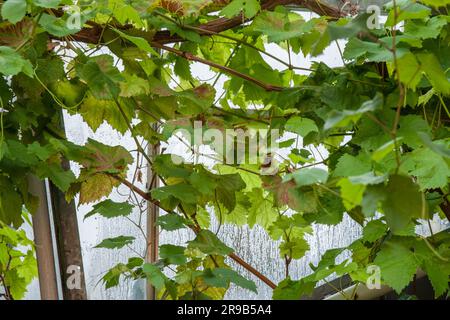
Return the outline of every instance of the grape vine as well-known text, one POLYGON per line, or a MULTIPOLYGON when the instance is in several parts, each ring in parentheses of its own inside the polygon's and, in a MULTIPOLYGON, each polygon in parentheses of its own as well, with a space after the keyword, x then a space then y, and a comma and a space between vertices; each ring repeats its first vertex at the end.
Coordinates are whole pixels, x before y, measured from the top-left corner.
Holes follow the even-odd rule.
MULTIPOLYGON (((0 48, 0 282, 6 289, 5 298, 22 299, 26 286, 36 274, 33 245, 20 230, 27 212, 35 212, 37 200, 28 190, 28 176, 51 180, 71 202, 78 195, 79 204, 95 203, 85 220, 95 215, 106 217, 112 224, 128 218, 136 206, 142 215, 149 203, 167 212, 156 221, 163 231, 187 229, 193 238, 184 244, 164 244, 159 247, 159 261, 146 264, 144 251, 113 267, 102 278, 106 289, 117 285, 123 278, 146 279, 157 289, 159 299, 222 299, 231 284, 256 292, 256 284, 229 267, 232 260, 274 290, 273 299, 295 299, 312 294, 315 285, 332 275, 349 275, 353 282, 365 284, 370 275, 366 271, 371 264, 380 267, 381 281, 400 294, 421 268, 429 276, 436 298, 448 295, 450 270, 450 236, 444 232, 426 238, 415 232, 418 223, 428 224, 433 218, 450 219, 449 178, 450 31, 449 0, 394 0, 382 6, 388 19, 374 28, 368 22, 374 16, 347 4, 310 0, 156 0, 77 0, 1 0, 0 48), (160 155, 148 156, 147 147, 168 142, 178 128, 191 133, 196 122, 205 130, 275 130, 294 137, 279 143, 290 150, 287 157, 277 158, 276 151, 263 161, 253 164, 226 162, 227 150, 215 150, 213 167, 197 162, 174 162, 174 156, 163 150, 160 155), (235 249, 224 244, 210 227, 211 214, 224 223, 262 227, 279 246, 280 257, 285 263, 285 279, 277 284, 238 255, 235 249), (311 234, 313 224, 338 225, 347 215, 362 227, 363 235, 346 247, 329 249, 308 276, 294 280, 290 274, 291 261, 303 258, 310 247, 304 236, 311 234), (107 145, 91 139, 83 146, 68 141, 60 125, 61 112, 81 116, 94 132, 105 122, 120 133, 131 133, 136 145, 134 150, 107 145), (338 45, 343 64, 333 68, 320 61, 304 66, 297 56, 319 57, 328 47, 338 45), (142 170, 148 164, 161 186, 147 190, 142 187, 142 170), (127 188, 130 201, 119 203, 107 198, 119 186, 127 188), (211 81, 198 78, 191 69, 194 63, 203 64, 214 76, 211 81), (78 175, 62 166, 68 159, 82 168, 78 175), (268 44, 284 50, 287 60, 271 53, 268 44), (28 245, 31 249, 23 258, 14 246, 28 245), (296 11, 300 8, 315 13, 308 21, 296 11), (218 93, 218 79, 225 79, 223 93, 218 93), (265 168, 276 163, 276 171, 264 175, 265 168), (142 165, 129 177, 133 161, 142 165), (348 258, 339 263, 338 255, 347 251, 348 258)), ((99 242, 97 248, 115 249, 133 245, 135 238, 126 234, 99 242)), ((182 140, 196 156, 202 155, 193 141, 182 140)), ((142 226, 136 223, 147 243, 142 226)))

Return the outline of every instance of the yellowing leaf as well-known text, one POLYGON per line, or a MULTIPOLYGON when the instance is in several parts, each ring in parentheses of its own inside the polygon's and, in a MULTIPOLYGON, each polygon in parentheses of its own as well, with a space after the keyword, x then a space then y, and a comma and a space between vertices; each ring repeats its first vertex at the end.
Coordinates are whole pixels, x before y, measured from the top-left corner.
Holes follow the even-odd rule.
POLYGON ((120 96, 125 97, 129 97, 147 94, 150 92, 150 87, 148 81, 135 75, 130 75, 126 74, 124 75, 125 81, 121 82, 120 83, 121 93, 120 91, 120 96))
POLYGON ((117 180, 112 177, 102 173, 98 173, 89 178, 85 181, 81 183, 80 196, 79 200, 79 204, 83 204, 93 202, 98 200, 110 194, 114 187, 118 186, 120 184, 117 180))

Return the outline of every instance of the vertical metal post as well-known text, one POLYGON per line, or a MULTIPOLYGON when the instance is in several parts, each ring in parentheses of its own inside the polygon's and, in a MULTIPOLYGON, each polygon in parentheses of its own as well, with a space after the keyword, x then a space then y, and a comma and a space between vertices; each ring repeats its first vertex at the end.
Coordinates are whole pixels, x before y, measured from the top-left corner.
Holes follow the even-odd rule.
POLYGON ((36 249, 36 254, 38 266, 40 293, 42 300, 58 300, 58 292, 56 268, 55 267, 54 251, 50 218, 45 185, 45 181, 41 181, 37 177, 30 175, 28 178, 29 192, 38 198, 38 207, 32 218, 34 238, 36 249))
MULTIPOLYGON (((65 198, 65 194, 58 189, 54 184, 50 183, 50 193, 55 224, 55 230, 57 242, 60 271, 62 283, 63 300, 86 300, 87 297, 80 240, 76 208, 74 202, 67 202, 65 198)), ((71 168, 68 160, 62 160, 62 167, 67 170, 71 168)))
MULTIPOLYGON (((49 191, 51 202, 54 221, 59 264, 62 286, 62 294, 64 300, 87 300, 84 272, 79 232, 76 207, 74 202, 67 202, 64 193, 57 188, 53 183, 49 183, 49 191)), ((70 163, 67 159, 63 159, 61 165, 63 169, 70 170, 70 163)), ((60 129, 64 132, 64 120, 63 113, 61 110, 60 115, 60 129)))
MULTIPOLYGON (((157 220, 159 213, 159 208, 152 203, 148 202, 147 215, 147 250, 146 263, 153 263, 157 261, 158 257, 158 247, 159 229, 157 225, 157 220)), ((148 190, 158 187, 159 181, 157 175, 154 175, 150 163, 147 170, 147 186, 148 190)), ((154 287, 147 281, 146 290, 147 300, 156 300, 156 291, 154 287)), ((149 145, 147 151, 150 159, 154 159, 159 153, 159 145, 149 145)))
MULTIPOLYGON (((157 221, 159 214, 159 209, 154 203, 147 202, 148 205, 147 210, 147 248, 146 263, 153 263, 157 261, 158 257, 159 233, 159 229, 157 225, 157 221)), ((148 163, 147 174, 147 189, 151 190, 159 186, 159 178, 153 171, 150 163, 148 163)), ((151 144, 148 145, 147 153, 152 162, 160 152, 160 147, 159 143, 155 145, 151 144)), ((157 294, 156 290, 147 280, 146 287, 146 296, 147 300, 156 300, 157 294)), ((156 123, 151 125, 153 130, 158 131, 158 124, 156 123)), ((155 73, 156 78, 161 78, 160 70, 156 70, 155 73)), ((159 54, 162 49, 158 49, 159 54)))

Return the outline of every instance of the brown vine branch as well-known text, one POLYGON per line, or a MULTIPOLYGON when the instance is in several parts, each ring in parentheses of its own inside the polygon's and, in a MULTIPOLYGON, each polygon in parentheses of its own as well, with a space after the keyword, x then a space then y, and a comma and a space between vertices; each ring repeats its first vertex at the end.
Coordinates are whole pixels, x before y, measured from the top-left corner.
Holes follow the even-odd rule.
MULTIPOLYGON (((202 63, 218 69, 251 82, 267 91, 282 91, 283 87, 265 83, 257 79, 233 69, 193 55, 193 54, 172 48, 164 45, 170 43, 183 41, 185 39, 175 34, 173 36, 168 30, 160 30, 154 34, 150 32, 144 38, 151 39, 149 42, 151 46, 171 52, 187 59, 188 60, 202 63)), ((261 10, 272 10, 279 6, 294 5, 308 9, 320 15, 328 16, 335 20, 342 15, 338 8, 322 3, 318 0, 267 0, 262 3, 261 10)), ((103 35, 105 30, 110 27, 124 30, 133 28, 133 25, 120 25, 114 23, 102 25, 92 21, 85 23, 89 26, 70 36, 70 39, 84 43, 101 44, 103 35)), ((204 36, 216 35, 221 32, 243 24, 252 19, 245 19, 241 14, 232 18, 219 18, 198 26, 191 26, 199 35, 204 36)), ((61 10, 56 10, 52 12, 57 16, 61 16, 64 12, 61 10)), ((54 39, 65 40, 56 37, 54 39)))
POLYGON ((240 72, 234 69, 216 63, 196 56, 191 53, 183 51, 170 47, 157 43, 153 43, 154 47, 173 53, 190 61, 200 62, 201 63, 221 70, 226 73, 236 76, 253 83, 267 91, 281 91, 285 88, 278 86, 274 85, 265 83, 261 81, 246 74, 240 72))
MULTIPOLYGON (((234 253, 230 253, 228 256, 233 260, 251 273, 274 290, 276 288, 276 284, 269 279, 237 255, 234 253)), ((148 201, 161 208, 161 205, 159 201, 152 198, 148 193, 137 187, 133 184, 125 179, 119 177, 114 175, 111 176, 116 179, 126 186, 131 190, 132 190, 138 194, 144 199, 148 201)), ((194 226, 190 228, 197 234, 200 230, 194 226)))
POLYGON ((436 192, 442 196, 443 197, 443 201, 439 206, 442 211, 445 215, 448 221, 450 221, 450 201, 447 199, 448 195, 449 194, 445 194, 443 190, 439 188, 435 189, 430 189, 427 191, 432 192, 436 192))
POLYGON ((301 67, 293 66, 291 62, 288 63, 274 55, 271 54, 244 40, 225 34, 220 33, 215 31, 202 29, 194 26, 188 25, 184 25, 173 19, 165 15, 157 13, 161 17, 175 24, 179 27, 188 30, 194 31, 200 34, 215 36, 221 37, 249 47, 277 61, 292 70, 294 69, 299 70, 310 71, 314 71, 310 68, 305 68, 301 67))
POLYGON ((449 201, 445 199, 443 203, 440 204, 440 207, 441 209, 444 213, 448 221, 450 221, 450 203, 449 201))
POLYGON ((236 254, 232 253, 228 256, 236 262, 254 275, 266 284, 272 289, 274 289, 277 287, 273 282, 263 275, 253 267, 238 256, 236 254))
POLYGON ((6 300, 13 300, 13 299, 8 286, 7 286, 3 276, 0 273, 0 284, 1 282, 4 289, 4 293, 2 295, 5 299, 6 300))

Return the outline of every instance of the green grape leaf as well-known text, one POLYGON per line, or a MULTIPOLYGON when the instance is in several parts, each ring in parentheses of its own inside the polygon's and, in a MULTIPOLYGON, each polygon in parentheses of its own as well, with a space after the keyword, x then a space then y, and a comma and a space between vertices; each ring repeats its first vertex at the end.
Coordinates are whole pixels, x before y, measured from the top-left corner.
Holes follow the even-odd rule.
POLYGON ((211 255, 227 255, 233 252, 233 250, 227 246, 220 240, 217 237, 214 233, 208 230, 203 230, 199 232, 194 240, 189 241, 189 248, 197 249, 206 254, 211 255))
POLYGON ((134 5, 128 4, 127 2, 120 0, 109 0, 108 3, 108 9, 111 10, 114 16, 120 23, 120 24, 124 25, 128 23, 133 23, 140 28, 144 26, 140 17, 139 11, 137 10, 138 6, 136 6, 137 8, 135 9, 134 5))
MULTIPOLYGON (((89 126, 95 132, 105 120, 108 123, 115 129, 121 133, 125 133, 129 129, 127 123, 124 118, 114 101, 108 100, 102 100, 95 98, 92 94, 88 94, 86 98, 84 98, 80 108, 80 111, 84 119, 89 126)), ((121 104, 122 110, 127 105, 121 104)), ((128 109, 123 112, 129 113, 128 109)))
POLYGON ((352 176, 348 177, 349 181, 353 184, 372 185, 378 184, 383 182, 387 179, 387 175, 376 176, 373 172, 369 172, 358 176, 352 176))
POLYGON ((141 266, 144 262, 144 260, 142 258, 138 257, 132 257, 130 258, 129 258, 126 266, 128 267, 126 268, 132 269, 141 266))
POLYGON ((9 47, 0 46, 0 73, 1 73, 7 76, 19 74, 21 72, 25 73, 27 76, 32 77, 33 75, 33 69, 32 64, 13 49, 9 47))
POLYGON ((374 264, 380 267, 381 271, 381 276, 385 283, 394 289, 399 294, 412 280, 418 268, 418 262, 414 255, 414 253, 410 250, 405 242, 397 238, 384 242, 381 249, 374 260, 374 264))
POLYGON ((7 265, 8 261, 9 261, 8 246, 3 239, 1 243, 0 241, 0 265, 7 265))
POLYGON ((185 247, 168 244, 164 244, 166 245, 161 245, 159 248, 159 254, 160 258, 164 260, 168 264, 181 265, 186 263, 187 259, 184 253, 185 251, 185 247))
POLYGON ((383 94, 377 93, 374 98, 363 103, 359 109, 355 110, 345 110, 341 111, 333 110, 329 115, 324 125, 324 130, 328 130, 332 128, 339 127, 345 127, 351 123, 356 123, 364 113, 374 111, 382 107, 383 105, 383 94))
POLYGON ((45 8, 57 8, 58 6, 62 1, 63 0, 33 0, 33 4, 40 7, 45 8))
POLYGON ((179 92, 176 93, 177 101, 179 102, 178 111, 183 114, 190 115, 202 113, 212 106, 215 96, 215 89, 211 86, 207 84, 203 84, 197 87, 179 92))
POLYGON ((52 155, 53 151, 50 145, 41 146, 39 143, 35 141, 27 146, 28 152, 35 155, 38 158, 43 161, 45 161, 52 155))
POLYGON ((340 157, 333 172, 333 176, 339 177, 352 176, 356 176, 364 174, 371 170, 371 165, 370 160, 365 154, 361 154, 355 157, 349 154, 345 154, 340 157))
POLYGON ((230 18, 235 16, 243 12, 246 18, 251 18, 256 15, 261 8, 260 4, 258 0, 232 0, 229 4, 222 9, 220 13, 226 17, 230 18))
POLYGON ((446 95, 450 95, 450 82, 447 76, 445 71, 444 71, 440 62, 437 57, 433 54, 429 53, 418 53, 416 56, 422 67, 423 72, 426 74, 427 78, 430 82, 435 90, 442 93, 446 95))
POLYGON ((27 291, 26 286, 27 288, 27 284, 26 279, 20 277, 16 269, 14 269, 7 272, 6 273, 4 279, 6 286, 8 286, 12 296, 15 300, 18 300, 22 299, 27 291))
POLYGON ((27 1, 25 0, 7 0, 2 4, 1 11, 1 15, 3 19, 8 20, 12 23, 16 23, 21 20, 22 20, 26 13, 27 5, 27 1))
POLYGON ((152 48, 147 40, 143 38, 129 35, 117 29, 112 29, 117 33, 123 38, 129 41, 135 45, 140 49, 155 56, 159 56, 159 54, 152 48))
POLYGON ((132 244, 135 239, 134 237, 130 236, 117 236, 119 237, 105 239, 95 246, 95 248, 96 248, 119 249, 127 245, 132 244))
POLYGON ((269 42, 279 42, 299 37, 303 34, 312 30, 314 20, 311 22, 305 22, 301 16, 299 16, 291 20, 286 13, 269 11, 263 11, 255 17, 251 25, 244 29, 244 33, 250 35, 267 35, 269 42))
POLYGON ((389 12, 388 17, 384 25, 391 28, 395 23, 399 23, 404 20, 417 19, 422 19, 428 17, 431 11, 431 9, 421 4, 410 1, 404 1, 398 5, 399 7, 392 8, 389 12))
POLYGON ((119 284, 120 278, 123 272, 127 270, 127 269, 125 265, 120 263, 115 266, 108 271, 102 278, 103 283, 105 284, 105 288, 108 289, 116 286, 119 284))
POLYGON ((279 283, 277 287, 273 290, 273 300, 298 300, 305 295, 310 295, 313 291, 315 286, 315 282, 305 282, 303 279, 295 281, 290 279, 290 276, 279 283))
POLYGON ((120 83, 120 96, 123 97, 131 97, 141 95, 149 94, 150 90, 150 86, 148 82, 148 81, 133 74, 133 75, 124 74, 124 81, 120 83))
POLYGON ((419 83, 422 78, 421 66, 418 62, 413 53, 408 53, 397 59, 398 74, 401 82, 405 84, 407 88, 411 88, 414 90, 419 83))
POLYGON ((293 258, 294 259, 298 259, 302 258, 309 249, 310 248, 308 242, 302 238, 298 237, 296 237, 291 239, 287 242, 282 242, 280 245, 280 256, 283 257, 288 256, 293 258))
POLYGON ((386 224, 379 220, 373 220, 369 222, 368 222, 366 226, 364 227, 363 232, 363 238, 362 238, 364 241, 373 242, 379 239, 384 235, 386 234, 387 230, 388 229, 386 224))
POLYGON ((414 218, 419 218, 423 216, 426 206, 424 203, 425 199, 419 190, 419 186, 413 182, 411 178, 403 175, 391 175, 385 191, 385 196, 382 207, 388 224, 394 233, 403 230, 410 222, 414 218))
POLYGON ((94 205, 92 210, 84 216, 84 220, 85 219, 94 215, 98 214, 106 218, 112 218, 122 216, 127 216, 131 214, 133 207, 130 203, 118 203, 108 199, 94 205))
POLYGON ((297 186, 306 186, 315 184, 320 183, 325 183, 328 178, 328 172, 322 169, 316 168, 306 168, 304 169, 300 169, 291 174, 289 174, 284 177, 284 181, 288 181, 294 179, 297 186))
POLYGON ((417 148, 423 145, 423 142, 419 135, 429 133, 430 129, 427 122, 420 116, 414 115, 406 115, 400 119, 399 123, 399 127, 397 133, 398 136, 402 138, 401 143, 405 143, 409 146, 413 148, 417 148))
POLYGON ((361 204, 366 186, 362 184, 355 184, 351 182, 349 178, 343 178, 336 184, 340 187, 342 200, 344 205, 347 210, 350 210, 361 204))
MULTIPOLYGON (((394 57, 391 51, 387 47, 375 42, 363 41, 355 37, 351 37, 348 42, 343 53, 343 57, 348 60, 364 57, 369 61, 377 62, 386 61, 392 61, 394 57)), ((400 58, 404 54, 408 53, 408 49, 400 47, 397 50, 397 58, 400 58)))
POLYGON ((158 225, 163 229, 167 231, 172 231, 180 229, 185 227, 187 222, 184 218, 176 214, 170 213, 169 213, 162 216, 159 216, 157 220, 158 225))
POLYGON ((179 184, 171 185, 167 185, 162 187, 151 190, 151 194, 153 198, 160 200, 164 200, 170 198, 168 197, 173 197, 178 199, 183 202, 193 204, 197 203, 198 195, 199 197, 197 190, 190 185, 181 183, 179 184))
POLYGON ((230 212, 235 208, 236 204, 236 192, 245 189, 246 185, 242 178, 240 174, 224 174, 219 176, 218 175, 217 186, 217 200, 223 204, 230 212))
POLYGON ((442 7, 444 7, 450 4, 450 0, 423 0, 421 2, 427 5, 429 5, 437 8, 442 7))
POLYGON ((247 224, 252 228, 256 224, 258 224, 266 229, 271 223, 277 219, 278 213, 277 209, 275 208, 271 197, 264 197, 263 190, 259 188, 255 188, 249 195, 249 199, 251 206, 248 210, 248 217, 247 224))
POLYGON ((313 120, 307 118, 303 118, 298 116, 293 116, 295 117, 292 117, 287 121, 285 125, 285 129, 291 132, 298 134, 303 137, 307 136, 309 133, 314 132, 319 132, 319 130, 317 126, 313 120))
POLYGON ((364 13, 350 19, 343 18, 337 21, 330 22, 327 29, 330 36, 330 40, 334 40, 346 38, 350 38, 355 36, 359 33, 366 32, 368 31, 367 25, 367 21, 370 15, 368 13, 364 13))
POLYGON ((439 155, 445 158, 450 159, 450 141, 439 140, 433 141, 431 139, 425 132, 418 132, 417 134, 420 138, 425 146, 439 155))
POLYGON ((58 164, 49 164, 44 162, 36 168, 36 175, 42 179, 48 177, 60 190, 64 192, 68 190, 71 184, 76 181, 76 177, 71 170, 65 170, 58 164))
POLYGON ((120 90, 120 83, 124 78, 117 69, 113 65, 113 57, 108 55, 100 55, 91 58, 84 64, 77 66, 77 72, 80 78, 87 83, 94 97, 101 100, 110 100, 118 97, 120 90))
POLYGON ((429 148, 419 148, 408 154, 404 157, 404 161, 401 166, 401 169, 411 175, 416 177, 421 190, 445 187, 447 185, 450 174, 450 169, 447 163, 443 157, 435 152, 430 152, 429 148))
POLYGON ((213 176, 204 169, 201 169, 197 172, 193 172, 189 177, 189 182, 198 190, 203 194, 208 195, 212 195, 217 186, 217 183, 213 176))
POLYGON ((434 289, 435 297, 436 298, 440 297, 449 290, 449 281, 448 281, 450 274, 450 263, 447 261, 443 262, 442 260, 435 259, 437 258, 433 256, 423 261, 425 271, 434 289))
POLYGON ((253 292, 257 293, 257 289, 254 282, 246 279, 239 274, 235 271, 230 269, 220 268, 216 268, 212 269, 207 269, 203 272, 202 277, 207 285, 215 287, 228 288, 229 284, 233 283, 242 288, 247 289, 253 292))
POLYGON ((408 21, 405 25, 405 34, 414 37, 418 37, 422 39, 436 38, 440 33, 443 27, 447 23, 444 17, 440 16, 435 16, 426 21, 422 20, 412 20, 408 21))
POLYGON ((393 140, 391 140, 387 142, 381 146, 373 152, 371 157, 373 161, 380 162, 391 153, 395 151, 396 146, 399 146, 400 143, 403 139, 403 137, 397 137, 393 140))
POLYGON ((156 157, 153 163, 153 170, 157 173, 163 177, 168 177, 187 178, 191 175, 192 171, 182 165, 177 165, 172 161, 172 157, 176 155, 168 154, 161 154, 156 157))
POLYGON ((155 288, 159 290, 163 288, 166 278, 166 277, 162 272, 160 268, 152 264, 147 263, 143 265, 143 271, 147 279, 155 288))
POLYGON ((15 189, 14 186, 6 177, 0 176, 0 185, 2 186, 0 190, 0 221, 8 225, 12 224, 16 227, 19 227, 23 221, 21 217, 22 209, 22 199, 15 189))
POLYGON ((39 24, 44 30, 53 35, 59 37, 64 37, 75 33, 80 30, 84 23, 87 18, 83 15, 79 15, 79 21, 72 21, 76 23, 71 23, 70 19, 70 15, 66 14, 63 16, 58 18, 53 15, 47 14, 48 13, 43 13, 39 20, 39 24))
POLYGON ((32 280, 38 276, 38 269, 36 260, 34 256, 34 252, 31 250, 29 250, 19 266, 16 267, 17 274, 20 278, 24 279, 27 284, 31 282, 32 280))
POLYGON ((343 214, 345 210, 342 199, 336 195, 328 192, 317 200, 317 212, 312 215, 317 223, 328 225, 335 225, 341 222, 343 218, 343 214))

